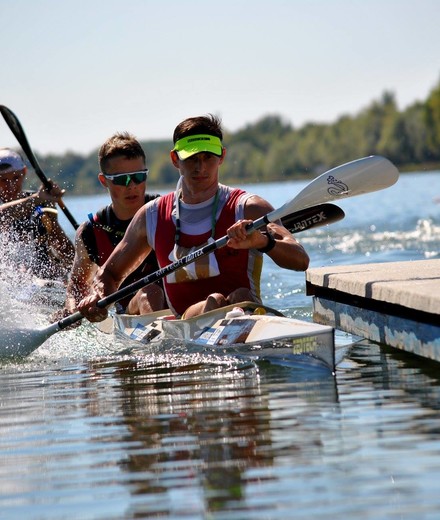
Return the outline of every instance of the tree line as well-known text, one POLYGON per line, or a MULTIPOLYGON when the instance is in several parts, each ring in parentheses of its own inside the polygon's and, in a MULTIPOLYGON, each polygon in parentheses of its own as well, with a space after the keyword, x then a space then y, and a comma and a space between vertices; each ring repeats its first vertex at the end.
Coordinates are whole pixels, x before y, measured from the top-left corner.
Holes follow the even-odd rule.
MULTIPOLYGON (((417 102, 403 110, 398 110, 394 93, 386 91, 381 97, 354 115, 341 115, 333 124, 309 123, 297 129, 277 115, 268 115, 234 133, 225 132, 224 143, 227 149, 227 158, 221 169, 221 181, 228 184, 243 184, 261 182, 271 182, 311 178, 333 167, 349 161, 370 155, 381 155, 387 157, 402 171, 417 171, 425 169, 440 169, 440 81, 429 94, 426 100, 417 102)), ((44 172, 67 190, 69 194, 93 194, 102 190, 97 180, 98 169, 97 150, 86 156, 69 152, 63 155, 50 155, 37 157, 44 172)), ((149 181, 150 189, 175 185, 177 173, 169 158, 169 152, 172 147, 172 141, 142 141, 150 171, 149 181)))

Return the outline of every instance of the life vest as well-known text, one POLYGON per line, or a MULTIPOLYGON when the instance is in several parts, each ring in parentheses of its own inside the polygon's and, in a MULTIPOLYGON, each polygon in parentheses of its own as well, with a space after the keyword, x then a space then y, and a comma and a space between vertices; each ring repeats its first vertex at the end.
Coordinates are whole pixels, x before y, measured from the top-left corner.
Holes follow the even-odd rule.
POLYGON ((85 229, 82 234, 82 238, 87 250, 90 260, 99 266, 103 265, 117 245, 122 239, 131 220, 127 221, 117 221, 112 211, 110 205, 98 211, 96 214, 88 214, 89 220, 85 229))

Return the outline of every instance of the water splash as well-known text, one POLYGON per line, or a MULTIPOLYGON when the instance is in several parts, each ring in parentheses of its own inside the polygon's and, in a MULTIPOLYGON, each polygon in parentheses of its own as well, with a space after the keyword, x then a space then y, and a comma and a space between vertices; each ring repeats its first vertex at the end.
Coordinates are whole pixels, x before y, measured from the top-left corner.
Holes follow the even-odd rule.
POLYGON ((365 257, 380 256, 377 261, 395 260, 395 256, 400 260, 407 259, 424 259, 440 257, 440 227, 433 219, 419 219, 412 228, 391 231, 387 230, 379 230, 377 225, 371 224, 353 229, 342 228, 333 230, 316 232, 312 235, 305 236, 301 241, 313 259, 315 253, 320 257, 325 255, 328 259, 331 255, 340 255, 348 257, 343 263, 349 262, 354 264, 365 261, 365 257))
MULTIPOLYGON (((46 280, 39 278, 33 274, 33 270, 22 261, 26 256, 31 254, 29 247, 25 244, 10 240, 8 236, 0 234, 0 347, 3 352, 20 352, 20 339, 26 340, 26 330, 31 334, 51 324, 51 314, 63 307, 65 296, 65 283, 58 280, 46 280)), ((38 360, 42 361, 66 359, 83 359, 93 355, 108 354, 109 349, 108 345, 112 343, 112 337, 103 334, 90 324, 86 323, 76 329, 61 332, 49 339, 31 355, 32 361, 38 360)))

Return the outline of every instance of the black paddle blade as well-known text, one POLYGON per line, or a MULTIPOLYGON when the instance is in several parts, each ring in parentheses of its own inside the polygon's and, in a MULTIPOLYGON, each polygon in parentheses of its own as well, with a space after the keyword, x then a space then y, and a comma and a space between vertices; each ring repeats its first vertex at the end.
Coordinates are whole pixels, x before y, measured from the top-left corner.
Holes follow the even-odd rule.
POLYGON ((7 107, 3 105, 0 105, 0 111, 5 121, 16 138, 23 150, 28 159, 35 170, 41 170, 41 169, 35 156, 34 155, 26 137, 24 130, 19 121, 16 115, 7 107))
POLYGON ((334 204, 327 203, 314 206, 292 213, 281 219, 283 225, 292 233, 296 233, 314 228, 331 224, 343 219, 345 215, 344 211, 338 206, 334 204))
MULTIPOLYGON (((46 188, 49 190, 52 188, 52 184, 47 178, 40 166, 30 146, 23 128, 17 116, 7 107, 3 105, 0 105, 0 111, 5 121, 16 138, 38 177, 46 188)), ((74 228, 76 230, 79 226, 75 219, 62 200, 60 200, 58 204, 74 228)))

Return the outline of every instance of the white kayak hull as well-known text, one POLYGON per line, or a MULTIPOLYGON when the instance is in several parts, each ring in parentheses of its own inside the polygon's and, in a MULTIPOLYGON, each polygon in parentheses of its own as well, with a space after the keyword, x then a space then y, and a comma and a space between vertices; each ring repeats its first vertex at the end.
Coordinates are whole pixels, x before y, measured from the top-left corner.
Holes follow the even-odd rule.
POLYGON ((335 350, 334 329, 331 327, 286 317, 273 309, 250 302, 245 302, 220 309, 186 320, 174 319, 169 309, 142 316, 135 315, 117 314, 113 316, 115 332, 122 336, 146 345, 156 345, 162 341, 170 339, 186 343, 203 351, 226 352, 265 360, 287 362, 294 359, 310 360, 314 364, 321 364, 334 372, 335 368, 335 350))

